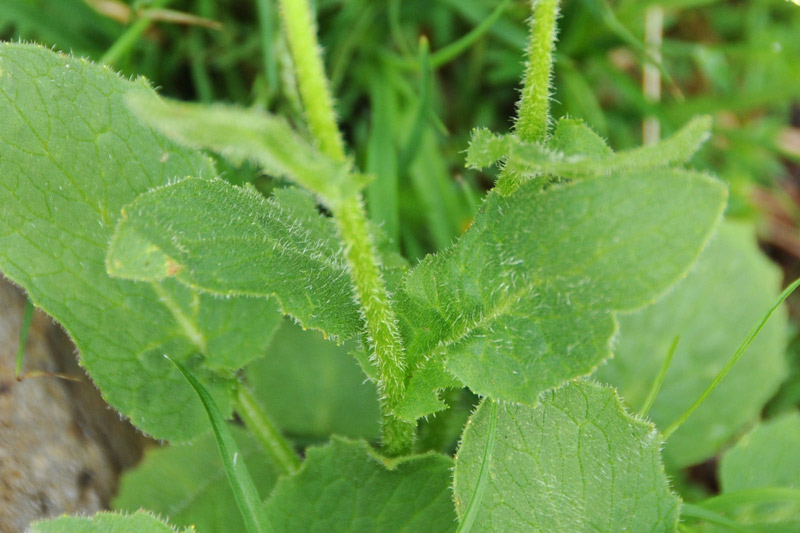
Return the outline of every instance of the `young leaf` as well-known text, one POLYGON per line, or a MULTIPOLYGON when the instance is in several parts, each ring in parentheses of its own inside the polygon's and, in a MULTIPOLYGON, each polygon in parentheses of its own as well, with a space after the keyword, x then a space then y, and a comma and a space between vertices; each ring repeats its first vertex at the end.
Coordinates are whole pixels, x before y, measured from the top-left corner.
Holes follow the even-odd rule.
POLYGON ((297 189, 282 190, 268 200, 252 189, 236 187, 220 180, 186 179, 142 195, 125 208, 109 248, 107 260, 110 275, 128 279, 156 281, 172 277, 192 288, 209 291, 219 295, 276 296, 284 312, 293 316, 303 325, 343 339, 353 337, 362 330, 362 321, 353 298, 350 279, 332 221, 319 214, 311 197, 297 189))
POLYGON ((268 515, 277 531, 361 532, 366 531, 403 531, 447 532, 455 530, 455 517, 450 490, 452 459, 436 454, 387 460, 377 456, 366 443, 335 438, 326 446, 309 448, 305 462, 298 474, 280 479, 267 504, 268 515))
POLYGON ((122 99, 125 93, 153 94, 144 81, 129 82, 106 68, 31 45, 2 44, 0 52, 0 271, 27 290, 33 302, 63 324, 81 352, 81 362, 110 404, 130 418, 135 425, 158 438, 182 441, 207 430, 201 405, 175 369, 162 356, 165 351, 186 362, 212 392, 224 413, 230 411, 230 371, 243 365, 264 350, 279 319, 274 302, 250 299, 219 299, 193 292, 176 283, 140 284, 109 278, 104 265, 105 250, 122 207, 149 189, 188 174, 209 178, 215 171, 209 160, 200 154, 180 147, 144 126, 127 110, 122 99), (188 358, 200 351, 205 357, 188 358))
MULTIPOLYGON (((135 468, 123 474, 118 494, 112 502, 112 507, 117 510, 132 512, 141 508, 150 510, 168 518, 170 523, 180 526, 194 525, 200 532, 225 531, 244 531, 244 526, 232 492, 225 478, 225 473, 214 436, 207 434, 188 445, 173 445, 148 449, 142 462, 135 468)), ((228 426, 239 446, 239 459, 247 463, 256 482, 259 493, 263 499, 269 494, 278 476, 278 469, 266 460, 258 442, 246 431, 233 425, 228 426)))
POLYGON ((528 178, 544 175, 569 178, 581 178, 665 167, 687 162, 710 136, 711 120, 709 116, 701 116, 692 120, 672 136, 656 144, 615 153, 602 149, 597 136, 593 139, 587 126, 577 127, 574 121, 564 123, 562 132, 548 145, 521 141, 513 135, 498 135, 479 129, 473 136, 467 155, 467 165, 479 168, 487 166, 505 157, 506 167, 516 175, 528 178), (585 147, 591 148, 588 152, 578 151, 585 147))
POLYGON ((462 532, 467 520, 473 522, 472 531, 676 531, 680 501, 670 490, 659 455, 660 440, 654 426, 627 415, 613 389, 588 382, 576 381, 543 397, 541 404, 534 408, 496 403, 486 398, 468 422, 456 460, 454 494, 462 532))
MULTIPOLYGON (((76 517, 68 516, 32 523, 31 528, 31 533, 105 533, 109 532, 120 533, 175 533, 179 531, 162 521, 146 511, 139 510, 129 515, 119 513, 101 512, 89 517, 76 517)), ((180 530, 181 533, 196 533, 195 528, 191 525, 184 529, 180 530)))
POLYGON ((414 381, 443 373, 430 367, 443 359, 447 370, 480 395, 534 405, 541 392, 589 372, 610 355, 610 341, 616 330, 613 311, 631 310, 652 302, 684 275, 709 238, 725 204, 726 191, 720 183, 703 175, 666 169, 658 172, 623 174, 552 187, 540 194, 534 183, 520 188, 508 198, 492 193, 469 231, 451 248, 420 263, 408 276, 397 306, 413 373, 403 413, 424 416, 432 402, 430 394, 447 383, 415 387, 414 381), (429 396, 411 395, 413 389, 429 396))
POLYGON ((304 331, 298 326, 285 322, 271 344, 268 355, 250 364, 245 370, 246 380, 277 425, 287 433, 304 438, 323 439, 335 434, 356 438, 374 439, 378 436, 380 415, 376 389, 373 383, 365 380, 364 374, 348 352, 356 348, 352 341, 340 346, 325 340, 316 332, 304 331))
MULTIPOLYGON (((622 395, 633 408, 640 408, 676 334, 681 339, 659 394, 648 415, 662 429, 679 417, 702 392, 716 373, 728 360, 751 327, 758 322, 780 293, 781 274, 760 251, 756 242, 754 228, 747 224, 726 222, 700 257, 692 272, 671 292, 655 305, 634 314, 619 316, 620 332, 614 358, 598 370, 598 378, 619 387, 622 395)), ((669 466, 682 467, 698 463, 714 455, 745 425, 758 417, 764 404, 775 392, 786 373, 785 357, 786 313, 782 312, 770 320, 733 370, 678 431, 667 440, 664 451, 665 461, 669 466)))
POLYGON ((562 118, 558 123, 554 133, 549 142, 549 147, 562 153, 566 156, 586 156, 601 157, 613 155, 613 151, 599 135, 581 120, 562 118))
POLYGON ((218 105, 212 106, 185 103, 157 98, 146 95, 130 95, 127 100, 129 105, 141 119, 175 141, 198 148, 207 148, 218 152, 235 162, 250 160, 260 165, 272 175, 287 177, 324 199, 329 200, 352 194, 366 184, 350 173, 348 164, 331 159, 313 147, 286 123, 284 119, 255 110, 218 105))

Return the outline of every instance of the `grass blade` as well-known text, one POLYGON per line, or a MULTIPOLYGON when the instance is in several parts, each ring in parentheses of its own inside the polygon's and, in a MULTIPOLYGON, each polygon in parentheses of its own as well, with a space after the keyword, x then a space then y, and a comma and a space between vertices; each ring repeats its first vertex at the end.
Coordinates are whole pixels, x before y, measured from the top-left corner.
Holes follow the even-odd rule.
POLYGON ((800 277, 784 290, 770 310, 765 314, 760 323, 754 327, 736 351, 714 379, 709 386, 693 404, 674 422, 664 431, 663 436, 664 442, 676 431, 681 427, 696 409, 700 406, 732 369, 755 339, 772 315, 794 291, 800 284, 800 277))
POLYGON ((662 386, 664 379, 669 368, 678 345, 681 336, 676 336, 673 341, 669 350, 666 358, 649 392, 645 402, 639 412, 639 416, 642 417, 646 416, 651 408, 662 386))
POLYGON ((194 376, 179 362, 165 355, 168 360, 172 362, 190 384, 199 397, 208 415, 220 452, 227 478, 243 518, 248 533, 264 533, 272 531, 262 502, 243 460, 239 460, 239 452, 238 447, 221 413, 210 395, 194 376))
POLYGON ((725 527, 732 531, 746 532, 751 530, 722 515, 699 506, 685 503, 681 506, 681 517, 684 518, 686 517, 701 520, 713 524, 725 527))

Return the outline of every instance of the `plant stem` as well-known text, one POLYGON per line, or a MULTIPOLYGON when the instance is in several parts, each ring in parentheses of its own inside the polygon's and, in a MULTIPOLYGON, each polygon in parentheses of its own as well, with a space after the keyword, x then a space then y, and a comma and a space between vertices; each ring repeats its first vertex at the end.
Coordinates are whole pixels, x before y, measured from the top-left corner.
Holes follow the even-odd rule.
POLYGON ((280 469, 283 474, 293 474, 299 469, 301 462, 291 446, 274 425, 251 391, 245 385, 239 385, 236 396, 236 411, 244 422, 261 444, 276 466, 280 469))
POLYGON ((515 129, 518 136, 524 141, 542 141, 546 139, 549 122, 549 104, 552 76, 554 43, 556 36, 556 22, 559 12, 559 0, 534 0, 531 34, 527 53, 528 61, 518 111, 518 115, 515 129))
MULTIPOLYGON (((556 22, 559 12, 559 0, 533 0, 533 9, 527 53, 527 64, 519 102, 515 127, 515 132, 521 140, 529 142, 540 142, 546 140, 549 126, 549 104, 552 76, 554 45, 556 34, 556 22)), ((502 195, 509 195, 525 181, 518 173, 510 171, 508 167, 503 167, 494 189, 502 195)))
POLYGON ((341 161, 345 160, 344 144, 336 123, 332 99, 323 64, 320 47, 317 43, 316 33, 317 29, 308 0, 280 0, 281 12, 297 74, 299 89, 311 131, 319 143, 321 151, 333 158, 341 161))
MULTIPOLYGON (((111 46, 99 60, 102 64, 113 65, 117 63, 128 54, 139 38, 147 29, 152 24, 152 19, 145 15, 134 22, 111 46)), ((171 0, 156 0, 149 8, 156 9, 165 7, 171 0)))
MULTIPOLYGON (((354 292, 365 321, 367 335, 371 350, 371 358, 378 369, 382 411, 382 438, 384 450, 388 455, 399 455, 410 452, 414 438, 416 424, 394 417, 393 412, 405 395, 406 368, 404 351, 397 322, 380 268, 380 261, 367 224, 367 214, 359 191, 332 200, 329 205, 337 226, 354 286, 354 292)), ((300 94, 308 118, 310 130, 319 143, 321 151, 335 160, 346 161, 344 145, 336 123, 332 100, 316 36, 316 30, 308 0, 280 0, 282 17, 294 60, 300 94)))
POLYGON ((769 319, 775 312, 800 284, 800 277, 784 290, 771 308, 764 316, 760 322, 751 331, 732 356, 707 388, 693 404, 674 422, 662 433, 663 439, 665 442, 674 432, 678 430, 719 384, 725 378, 752 343, 763 328, 769 319))
POLYGON ((359 196, 345 200, 339 205, 333 207, 333 214, 343 242, 345 254, 353 280, 356 294, 366 325, 373 361, 378 368, 383 416, 383 444, 387 455, 398 455, 409 451, 413 442, 415 425, 394 417, 392 413, 405 395, 405 357, 396 318, 390 302, 368 226, 364 206, 359 196))

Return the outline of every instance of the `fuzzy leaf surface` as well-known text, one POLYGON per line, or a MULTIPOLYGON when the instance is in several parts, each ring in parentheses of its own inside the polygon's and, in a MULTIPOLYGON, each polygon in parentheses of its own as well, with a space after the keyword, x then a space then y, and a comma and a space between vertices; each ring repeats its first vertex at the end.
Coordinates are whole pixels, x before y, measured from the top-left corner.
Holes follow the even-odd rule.
MULTIPOLYGON (((148 449, 142 462, 135 468, 126 472, 122 477, 119 491, 112 504, 113 509, 130 512, 143 508, 168 518, 170 523, 180 526, 195 526, 200 532, 223 531, 244 531, 244 524, 227 481, 214 435, 208 434, 189 444, 154 448, 148 449)), ((257 441, 247 431, 231 425, 230 429, 239 446, 240 459, 247 463, 262 498, 268 495, 278 477, 278 470, 267 461, 257 441)))
MULTIPOLYGON (((57 518, 33 523, 31 527, 31 533, 140 533, 144 532, 151 533, 177 533, 179 530, 172 527, 148 512, 141 510, 129 515, 119 513, 101 512, 89 517, 82 517, 64 516, 57 518)), ((196 533, 195 527, 189 526, 179 531, 182 533, 196 533)))
POLYGON ((354 442, 335 438, 323 447, 310 447, 301 469, 296 475, 280 479, 267 504, 268 516, 276 531, 333 532, 411 532, 423 531, 432 533, 454 531, 456 525, 450 487, 453 462, 449 457, 433 454, 399 459, 387 464, 363 442, 354 442))
POLYGON ((613 312, 639 308, 654 301, 685 274, 715 229, 725 203, 726 190, 719 182, 704 175, 674 170, 663 170, 646 173, 622 174, 554 186, 539 194, 536 183, 525 184, 509 197, 491 193, 471 228, 453 247, 420 263, 408 276, 398 300, 399 315, 412 369, 408 398, 400 413, 409 418, 427 415, 437 400, 431 397, 438 388, 448 387, 439 364, 478 394, 533 406, 541 392, 591 372, 610 355, 610 342, 617 328, 613 312), (415 380, 426 380, 426 387, 418 386, 415 380))
MULTIPOLYGON (((641 407, 675 337, 681 337, 661 389, 647 416, 663 429, 675 420, 696 400, 735 351, 746 334, 772 305, 780 293, 781 273, 759 250, 752 224, 725 222, 704 252, 690 274, 659 302, 638 312, 619 316, 620 332, 614 357, 598 370, 597 378, 618 387, 623 397, 635 410, 641 407)), ((773 395, 786 374, 785 349, 787 318, 785 311, 780 311, 769 321, 751 346, 731 372, 688 420, 665 444, 664 457, 668 466, 678 468, 698 463, 713 456, 747 424, 757 419, 764 405, 773 395)))
POLYGON ((213 150, 238 163, 248 160, 260 165, 272 175, 285 177, 328 200, 337 199, 357 191, 365 184, 350 172, 347 164, 335 161, 320 152, 290 127, 284 119, 255 110, 222 105, 206 106, 132 94, 128 99, 128 104, 141 119, 170 138, 185 145, 213 150))
POLYGON ((561 122, 550 145, 522 141, 512 134, 498 135, 484 129, 474 133, 467 155, 467 165, 478 168, 485 167, 505 158, 509 169, 512 173, 530 177, 545 175, 569 178, 580 178, 664 167, 687 162, 710 136, 711 117, 701 116, 692 120, 672 136, 656 144, 614 153, 602 147, 605 143, 586 126, 578 121, 570 120, 561 122))
POLYGON ((192 288, 224 296, 239 295, 264 297, 275 296, 284 312, 293 316, 303 325, 343 339, 355 336, 362 328, 358 307, 353 299, 349 273, 331 220, 320 215, 311 196, 297 189, 284 189, 268 200, 253 189, 234 186, 221 180, 188 179, 145 193, 125 208, 109 248, 107 263, 109 272, 114 276, 130 279, 156 281, 172 277, 192 288))
POLYGON ((274 422, 287 434, 308 439, 326 439, 332 434, 371 440, 378 436, 380 416, 377 391, 374 384, 366 379, 359 365, 349 353, 357 347, 352 340, 340 346, 322 337, 318 332, 304 331, 298 326, 286 321, 270 345, 268 355, 253 362, 245 370, 246 380, 274 422))
POLYGON ((654 426, 626 414, 613 388, 578 380, 546 395, 537 407, 496 404, 486 398, 468 422, 456 460, 454 494, 459 520, 472 522, 472 531, 588 532, 593 531, 676 531, 680 501, 670 490, 659 453, 660 440, 654 426))
POLYGON ((166 440, 185 440, 208 429, 204 411, 191 388, 163 356, 165 352, 183 361, 214 395, 223 412, 230 412, 231 372, 262 353, 280 318, 273 303, 251 299, 219 299, 196 293, 172 281, 161 284, 145 284, 109 278, 103 259, 122 207, 149 189, 190 174, 203 177, 213 176, 214 168, 204 155, 178 146, 142 124, 128 110, 122 99, 127 92, 154 94, 145 81, 127 81, 106 68, 31 45, 2 44, 0 52, 0 271, 26 289, 33 302, 63 324, 82 354, 81 363, 111 404, 145 432, 166 440))

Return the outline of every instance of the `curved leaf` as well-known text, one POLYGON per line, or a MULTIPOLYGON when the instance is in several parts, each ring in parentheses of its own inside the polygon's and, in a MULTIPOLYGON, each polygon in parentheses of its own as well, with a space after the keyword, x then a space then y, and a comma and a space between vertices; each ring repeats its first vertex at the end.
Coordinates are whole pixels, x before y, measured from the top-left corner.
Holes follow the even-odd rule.
POLYGON ((654 426, 627 415, 613 389, 579 380, 548 394, 537 407, 517 406, 485 400, 473 415, 465 430, 461 447, 456 458, 454 496, 460 521, 473 520, 473 531, 587 532, 602 531, 676 531, 680 501, 670 490, 659 454, 660 440, 654 426))
POLYGON ((185 362, 212 393, 224 413, 230 412, 231 372, 262 353, 280 319, 273 302, 251 299, 221 299, 195 293, 176 283, 145 284, 109 278, 104 266, 105 250, 122 207, 149 189, 188 174, 211 178, 215 169, 203 154, 179 147, 143 125, 128 110, 122 99, 127 92, 153 95, 145 80, 127 81, 107 68, 31 45, 0 44, 0 271, 26 289, 33 302, 63 324, 81 352, 81 362, 102 392, 106 400, 143 430, 161 439, 184 440, 207 430, 205 415, 191 388, 162 356, 166 352, 185 362))
POLYGON ((451 386, 440 364, 479 395, 533 405, 541 392, 592 371, 611 354, 610 344, 616 328, 613 312, 634 309, 653 302, 686 273, 715 228, 725 204, 726 191, 719 182, 703 175, 673 170, 628 174, 589 179, 539 192, 535 183, 524 185, 508 198, 492 193, 470 229, 451 249, 423 261, 408 275, 397 305, 412 372, 407 403, 400 412, 409 418, 427 415, 436 401, 433 395, 439 388, 451 386))

